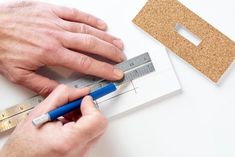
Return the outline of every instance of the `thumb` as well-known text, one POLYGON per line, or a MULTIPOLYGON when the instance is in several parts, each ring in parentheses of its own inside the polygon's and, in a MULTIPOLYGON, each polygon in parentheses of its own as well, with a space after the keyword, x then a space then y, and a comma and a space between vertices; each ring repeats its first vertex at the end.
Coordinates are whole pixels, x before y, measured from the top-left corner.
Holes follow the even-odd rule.
POLYGON ((37 74, 32 72, 30 72, 30 74, 29 72, 23 81, 22 79, 22 82, 20 84, 34 91, 40 95, 45 96, 49 95, 56 87, 59 84, 55 81, 50 79, 37 74))
POLYGON ((107 126, 108 122, 106 118, 96 109, 92 99, 90 96, 86 96, 83 100, 81 107, 81 109, 82 117, 75 123, 75 127, 77 130, 77 136, 81 138, 83 138, 84 141, 89 142, 91 141, 102 134, 105 130, 107 126))

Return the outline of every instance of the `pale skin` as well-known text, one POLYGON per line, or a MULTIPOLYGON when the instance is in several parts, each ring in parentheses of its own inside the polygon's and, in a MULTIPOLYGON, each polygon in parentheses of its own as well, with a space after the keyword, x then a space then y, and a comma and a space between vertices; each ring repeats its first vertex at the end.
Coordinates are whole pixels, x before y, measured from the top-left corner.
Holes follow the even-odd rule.
POLYGON ((32 119, 66 103, 86 95, 89 93, 89 89, 85 88, 80 90, 66 87, 65 85, 58 85, 58 82, 37 74, 35 71, 40 68, 46 66, 61 66, 83 74, 91 75, 114 81, 123 78, 123 72, 107 62, 103 62, 89 56, 94 54, 115 62, 120 62, 126 59, 123 51, 123 44, 120 39, 105 32, 107 25, 104 21, 94 16, 75 9, 32 1, 21 1, 14 3, 0 5, 0 73, 12 82, 26 87, 41 95, 45 96, 49 95, 46 99, 33 110, 27 119, 20 124, 14 131, 0 153, 0 157, 39 157, 43 156, 48 157, 52 156, 63 157, 84 157, 92 146, 104 132, 107 126, 107 121, 103 115, 96 109, 90 97, 85 97, 81 106, 81 113, 77 112, 72 113, 57 121, 48 123, 39 128, 32 126, 32 119))
POLYGON ((96 109, 91 97, 88 96, 84 98, 81 107, 81 117, 76 121, 72 121, 68 122, 65 118, 54 122, 47 123, 40 128, 36 128, 32 123, 32 120, 40 115, 56 108, 70 101, 72 101, 82 96, 86 95, 89 91, 89 89, 85 88, 81 90, 69 88, 64 85, 60 85, 40 104, 38 105, 25 121, 24 121, 16 128, 3 148, 0 153, 0 157, 55 157, 83 157, 87 156, 90 149, 104 132, 107 126, 107 121, 105 117, 96 109))
POLYGON ((115 69, 113 65, 99 61, 87 55, 94 54, 115 62, 120 62, 126 59, 122 51, 123 47, 123 44, 121 40, 105 32, 107 25, 100 19, 88 14, 75 9, 31 1, 26 1, 10 4, 0 5, 0 73, 13 82, 24 86, 42 95, 48 95, 58 84, 57 82, 48 78, 39 75, 34 72, 39 68, 45 66, 61 66, 82 73, 96 76, 110 80, 117 80, 123 78, 123 73, 119 69, 115 69))

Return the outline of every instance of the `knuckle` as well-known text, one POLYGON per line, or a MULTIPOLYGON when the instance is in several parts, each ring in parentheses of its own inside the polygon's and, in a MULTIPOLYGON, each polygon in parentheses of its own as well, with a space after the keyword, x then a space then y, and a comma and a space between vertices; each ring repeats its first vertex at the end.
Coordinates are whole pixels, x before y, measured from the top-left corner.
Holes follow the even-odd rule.
POLYGON ((14 74, 9 76, 9 80, 13 83, 20 84, 24 82, 25 80, 25 78, 23 74, 18 70, 15 70, 11 73, 14 74))
POLYGON ((42 52, 44 53, 53 52, 55 50, 55 46, 53 46, 50 44, 47 45, 42 47, 42 52))
POLYGON ((65 92, 68 92, 69 91, 69 87, 63 84, 59 84, 61 85, 57 85, 59 86, 55 89, 58 90, 65 92))
POLYGON ((96 22, 93 17, 92 15, 88 14, 87 13, 86 18, 87 23, 95 23, 96 22))
POLYGON ((86 56, 82 56, 80 59, 79 64, 80 68, 81 68, 87 71, 89 68, 90 70, 90 68, 92 64, 92 59, 90 57, 86 56))
POLYGON ((69 141, 66 141, 66 144, 59 142, 52 145, 52 151, 56 153, 55 154, 65 155, 67 153, 71 150, 71 145, 69 141))
POLYGON ((42 46, 41 47, 41 53, 43 56, 44 58, 46 54, 47 56, 48 54, 49 53, 56 53, 60 48, 61 47, 59 43, 55 41, 51 40, 49 41, 51 42, 44 42, 46 43, 42 46), (48 44, 49 43, 51 44, 48 44))
POLYGON ((70 12, 71 17, 75 17, 76 19, 78 11, 76 8, 69 8, 71 9, 67 8, 71 11, 70 12))
POLYGON ((76 32, 77 30, 76 25, 74 23, 70 22, 60 21, 61 25, 62 23, 62 27, 63 27, 67 30, 72 32, 76 32))
POLYGON ((53 90, 54 89, 50 86, 44 86, 43 88, 39 89, 38 94, 41 95, 49 95, 53 90))
POLYGON ((60 34, 58 34, 62 32, 60 28, 59 29, 56 23, 57 23, 57 20, 50 20, 52 21, 48 20, 50 21, 45 21, 45 24, 49 27, 51 28, 48 28, 40 30, 42 33, 42 34, 46 35, 47 38, 51 40, 56 39, 58 39, 60 34))
POLYGON ((80 32, 86 34, 90 33, 89 32, 88 30, 88 26, 84 24, 80 24, 80 32))
POLYGON ((91 18, 91 17, 88 13, 85 17, 86 21, 89 22, 90 22, 91 18))
POLYGON ((61 59, 61 57, 65 56, 61 53, 60 52, 62 48, 63 48, 61 44, 56 41, 51 40, 47 40, 48 42, 45 41, 43 45, 42 45, 37 53, 38 53, 38 57, 45 63, 49 65, 49 64, 52 65, 56 65, 58 63, 58 59, 61 59))
POLYGON ((95 37, 94 37, 90 35, 85 35, 84 38, 84 46, 88 48, 89 49, 95 49, 96 47, 96 42, 97 44, 95 37))

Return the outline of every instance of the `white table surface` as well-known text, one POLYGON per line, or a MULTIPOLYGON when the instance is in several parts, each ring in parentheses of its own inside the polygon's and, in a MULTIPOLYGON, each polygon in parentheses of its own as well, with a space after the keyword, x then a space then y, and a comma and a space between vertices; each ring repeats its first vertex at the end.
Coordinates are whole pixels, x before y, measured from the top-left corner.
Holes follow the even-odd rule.
MULTIPOLYGON (((174 54, 170 52, 170 57, 183 88, 182 93, 146 106, 111 121, 106 133, 101 139, 92 152, 91 156, 114 157, 154 157, 190 157, 235 157, 235 68, 234 64, 226 74, 219 85, 214 84, 197 71, 187 64, 174 54)), ((229 37, 235 41, 235 1, 229 0, 225 0, 221 1, 217 0, 179 0, 184 4, 202 17, 229 37)), ((62 4, 68 4, 73 1, 63 1, 62 4)), ((95 5, 99 5, 98 1, 94 1, 95 5)), ((123 0, 123 5, 126 2, 123 0)))

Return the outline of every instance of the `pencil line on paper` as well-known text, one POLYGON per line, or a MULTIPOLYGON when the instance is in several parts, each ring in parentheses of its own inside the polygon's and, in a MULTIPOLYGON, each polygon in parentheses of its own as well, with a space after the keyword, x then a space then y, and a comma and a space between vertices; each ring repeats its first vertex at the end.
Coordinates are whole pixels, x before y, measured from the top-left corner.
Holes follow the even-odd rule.
POLYGON ((136 94, 137 94, 137 91, 135 86, 132 80, 131 83, 133 87, 136 94))
POLYGON ((102 101, 97 104, 99 104, 103 103, 112 99, 120 96, 125 94, 136 90, 137 88, 136 89, 132 89, 125 92, 119 94, 107 99, 102 101))

